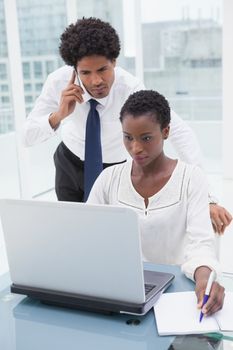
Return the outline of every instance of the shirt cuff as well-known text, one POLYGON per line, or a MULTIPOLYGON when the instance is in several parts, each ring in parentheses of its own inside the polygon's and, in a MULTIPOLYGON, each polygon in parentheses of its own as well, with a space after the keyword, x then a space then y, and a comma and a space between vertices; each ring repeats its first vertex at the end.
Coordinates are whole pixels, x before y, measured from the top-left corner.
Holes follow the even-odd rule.
POLYGON ((25 147, 29 147, 40 143, 44 141, 45 141, 51 137, 56 135, 56 131, 52 128, 49 122, 49 116, 47 115, 43 115, 45 116, 41 116, 39 122, 29 118, 27 119, 22 131, 23 135, 23 143, 25 147))
POLYGON ((194 275, 196 269, 202 266, 205 266, 211 269, 211 270, 215 270, 215 271, 217 275, 217 279, 215 280, 219 280, 221 276, 221 268, 219 263, 216 259, 212 258, 214 259, 209 258, 208 260, 206 259, 202 260, 204 259, 195 258, 197 259, 192 259, 192 261, 185 262, 181 267, 182 272, 186 275, 186 277, 190 279, 195 282, 194 275))
POLYGON ((218 204, 218 198, 209 193, 208 196, 209 205, 210 204, 218 204))

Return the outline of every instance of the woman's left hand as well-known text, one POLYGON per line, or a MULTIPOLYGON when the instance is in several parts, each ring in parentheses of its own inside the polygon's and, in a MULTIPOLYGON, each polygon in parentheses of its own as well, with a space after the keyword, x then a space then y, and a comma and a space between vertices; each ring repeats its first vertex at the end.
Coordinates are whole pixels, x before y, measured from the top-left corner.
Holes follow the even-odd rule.
POLYGON ((197 296, 198 307, 200 310, 201 308, 204 315, 207 316, 211 315, 222 308, 223 306, 224 299, 225 295, 225 288, 222 286, 217 282, 213 282, 210 292, 209 298, 206 304, 202 307, 203 300, 210 272, 209 268, 203 266, 198 268, 196 273, 195 274, 196 285, 195 292, 197 296))

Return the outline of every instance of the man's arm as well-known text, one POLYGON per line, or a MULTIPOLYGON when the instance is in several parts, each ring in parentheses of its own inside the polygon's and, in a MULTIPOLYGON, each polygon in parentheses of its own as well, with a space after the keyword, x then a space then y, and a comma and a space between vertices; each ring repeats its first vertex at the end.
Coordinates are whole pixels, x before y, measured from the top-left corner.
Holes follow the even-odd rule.
MULTIPOLYGON (((196 137, 194 133, 190 127, 173 111, 171 113, 171 119, 169 139, 180 158, 187 163, 197 165, 203 169, 203 162, 200 148, 196 137)), ((210 198, 210 215, 213 227, 215 232, 219 234, 223 234, 227 226, 231 223, 232 219, 231 215, 225 208, 220 206, 217 202, 213 205, 210 198)))
POLYGON ((178 116, 175 112, 171 110, 171 119, 170 128, 169 139, 178 155, 181 160, 189 164, 193 164, 203 168, 203 162, 201 150, 196 136, 190 126, 178 116))
POLYGON ((77 102, 80 103, 83 101, 82 96, 83 91, 82 88, 74 83, 75 79, 75 72, 72 72, 70 80, 66 86, 62 85, 63 81, 56 81, 54 78, 55 72, 49 75, 43 87, 41 94, 38 98, 33 109, 26 120, 24 128, 23 139, 25 146, 29 146, 40 143, 55 135, 55 131, 59 126, 61 121, 74 111, 75 106, 77 102), (63 86, 60 92, 59 90, 59 86, 63 86))
POLYGON ((220 206, 220 205, 213 203, 211 203, 209 204, 210 208, 210 215, 212 223, 215 233, 217 233, 221 236, 224 232, 227 226, 231 223, 232 219, 232 215, 223 207, 220 206))
POLYGON ((57 129, 60 124, 60 122, 68 116, 74 111, 76 103, 82 103, 83 99, 82 95, 84 92, 81 86, 75 84, 76 73, 74 69, 70 80, 66 88, 62 92, 59 105, 58 110, 52 113, 49 117, 49 122, 51 126, 53 129, 57 129))

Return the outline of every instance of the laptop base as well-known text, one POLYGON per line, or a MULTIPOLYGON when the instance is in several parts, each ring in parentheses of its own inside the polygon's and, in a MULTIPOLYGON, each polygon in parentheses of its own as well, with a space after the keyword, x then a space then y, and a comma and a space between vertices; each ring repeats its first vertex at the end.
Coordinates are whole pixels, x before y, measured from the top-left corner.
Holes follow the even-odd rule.
POLYGON ((159 285, 159 288, 155 291, 150 292, 147 299, 144 303, 138 304, 94 297, 70 293, 55 291, 42 288, 38 288, 13 284, 11 286, 11 293, 23 294, 43 302, 47 304, 77 309, 106 314, 119 313, 124 313, 136 315, 144 315, 152 308, 165 289, 169 286, 174 278, 174 275, 169 273, 164 273, 152 271, 144 271, 144 275, 145 283, 154 283, 159 285), (163 279, 165 283, 160 283, 163 279))

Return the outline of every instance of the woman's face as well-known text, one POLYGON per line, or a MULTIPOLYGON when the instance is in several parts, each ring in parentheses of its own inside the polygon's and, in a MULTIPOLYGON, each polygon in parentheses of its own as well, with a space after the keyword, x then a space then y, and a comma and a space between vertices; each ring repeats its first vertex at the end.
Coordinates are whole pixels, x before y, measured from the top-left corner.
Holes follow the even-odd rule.
POLYGON ((153 120, 151 116, 145 115, 140 116, 135 118, 130 114, 125 116, 122 122, 123 138, 125 147, 135 162, 139 165, 143 167, 148 165, 158 158, 163 151, 163 141, 168 137, 169 131, 169 126, 161 130, 160 124, 153 120))

